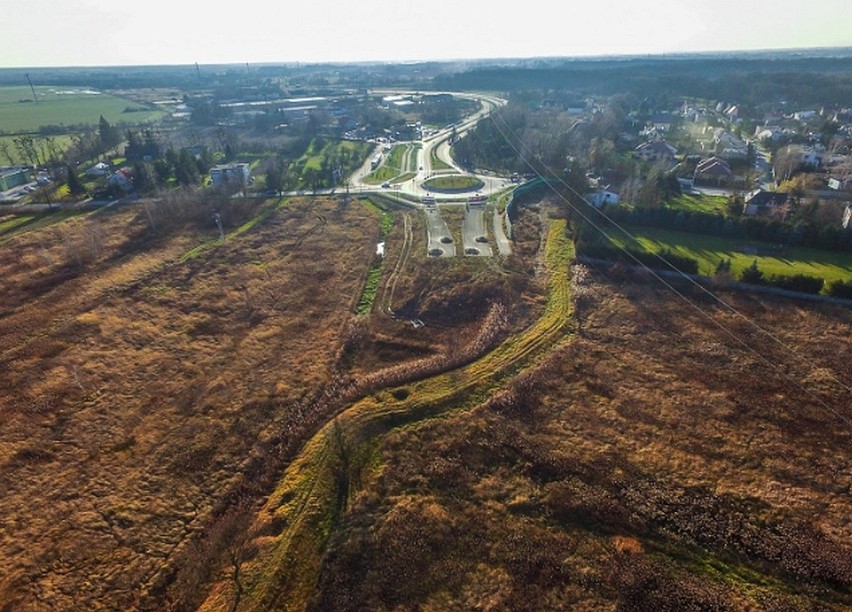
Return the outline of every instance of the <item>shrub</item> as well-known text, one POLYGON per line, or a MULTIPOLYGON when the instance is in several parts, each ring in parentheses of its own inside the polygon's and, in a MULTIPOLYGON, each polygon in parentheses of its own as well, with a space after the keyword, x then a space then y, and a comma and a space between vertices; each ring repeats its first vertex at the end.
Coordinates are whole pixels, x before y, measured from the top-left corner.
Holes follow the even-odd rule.
POLYGON ((852 299, 852 280, 846 281, 836 280, 829 284, 827 294, 833 297, 852 299))
POLYGON ((824 279, 801 274, 787 276, 772 276, 767 279, 768 284, 788 290, 812 294, 819 294, 824 284, 824 279))
POLYGON ((741 282, 753 284, 762 284, 764 281, 764 273, 758 268, 756 258, 750 266, 742 271, 739 279, 741 282))

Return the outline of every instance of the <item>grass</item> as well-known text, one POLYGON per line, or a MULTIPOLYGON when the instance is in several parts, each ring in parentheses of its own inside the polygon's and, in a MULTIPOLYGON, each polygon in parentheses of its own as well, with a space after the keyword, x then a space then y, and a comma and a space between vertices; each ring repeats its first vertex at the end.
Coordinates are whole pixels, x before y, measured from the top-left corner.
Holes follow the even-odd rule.
POLYGON ((726 214, 727 210, 728 198, 724 196, 696 195, 690 194, 682 194, 666 202, 668 207, 685 210, 690 212, 717 213, 726 214))
MULTIPOLYGON (((47 227, 74 217, 90 214, 91 210, 56 209, 51 211, 49 210, 42 213, 17 215, 13 214, 4 217, 0 216, 0 242, 3 242, 13 236, 47 227)), ((0 215, 2 214, 2 208, 0 208, 0 215)))
POLYGON ((354 206, 341 209, 333 198, 295 198, 262 222, 256 217, 217 249, 180 262, 181 256, 211 230, 192 221, 174 232, 152 235, 141 205, 130 205, 19 235, 1 244, 0 271, 5 289, 0 295, 0 361, 4 374, 0 383, 0 462, 3 482, 18 482, 0 498, 0 511, 15 533, 0 542, 0 603, 22 608, 127 608, 150 596, 153 585, 196 535, 203 532, 218 504, 243 480, 258 478, 258 469, 278 476, 283 468, 275 452, 250 470, 245 467, 259 441, 278 435, 300 445, 309 435, 297 432, 305 417, 294 409, 324 383, 334 366, 339 330, 351 317, 351 306, 361 288, 373 249, 357 237, 377 233, 377 219, 354 206), (64 510, 47 500, 51 494, 70 495, 81 504, 64 510), (92 255, 79 264, 70 259, 69 248, 91 249, 92 255), (71 564, 45 556, 60 548, 75 561, 71 564), (318 217, 335 219, 320 227, 318 217), (32 514, 32 502, 43 508, 32 514), (127 586, 116 586, 115 575, 127 586))
POLYGON ((98 126, 99 116, 103 116, 113 125, 136 125, 155 122, 165 115, 164 111, 152 110, 144 110, 137 112, 123 112, 128 108, 143 108, 137 103, 112 95, 74 87, 62 87, 36 86, 38 104, 32 101, 32 92, 28 86, 0 87, 0 125, 5 133, 23 133, 36 132, 41 126, 56 125, 68 127, 82 125, 98 126))
POLYGON ((448 176, 438 176, 430 179, 424 182, 423 187, 430 190, 438 192, 462 192, 478 190, 482 188, 484 184, 481 180, 473 176, 463 175, 452 175, 448 176))
POLYGON ((430 164, 433 171, 449 170, 453 168, 444 161, 438 157, 437 152, 437 145, 430 150, 430 164))
POLYGON ((852 276, 852 253, 847 253, 797 247, 788 248, 783 256, 756 255, 741 252, 744 245, 769 248, 773 245, 750 241, 643 227, 627 227, 634 239, 615 237, 614 242, 620 246, 643 249, 652 252, 668 249, 677 254, 693 258, 699 261, 699 274, 712 276, 719 261, 731 259, 731 272, 735 278, 756 259, 759 268, 764 274, 787 276, 797 274, 821 277, 828 283, 834 280, 849 280, 852 276))
POLYGON ((385 182, 398 183, 404 182, 411 179, 416 173, 416 152, 421 145, 399 144, 393 147, 385 162, 379 168, 367 175, 364 179, 365 184, 377 185, 385 182))
MULTIPOLYGON (((494 350, 464 367, 411 383, 402 391, 396 383, 392 393, 375 392, 355 403, 313 437, 287 471, 261 514, 262 520, 272 519, 282 528, 266 540, 255 558, 244 565, 244 605, 249 609, 276 607, 285 603, 293 609, 303 609, 315 583, 322 553, 340 515, 340 500, 351 496, 353 491, 340 491, 342 483, 362 483, 382 470, 382 464, 376 452, 380 446, 379 437, 402 426, 409 426, 425 419, 446 416, 477 405, 523 368, 533 363, 564 337, 572 311, 568 266, 573 256, 573 250, 565 235, 565 221, 554 220, 548 231, 546 262, 549 274, 547 307, 542 317, 526 330, 502 343, 494 350), (358 459, 347 466, 344 480, 340 471, 340 437, 347 441, 346 457, 358 459)), ((206 606, 213 609, 222 605, 222 588, 214 590, 206 606)), ((269 527, 257 526, 268 532, 269 527)))
POLYGON ((376 257, 377 262, 375 260, 368 272, 364 288, 355 309, 355 314, 362 316, 370 313, 377 294, 382 271, 382 258, 376 257))

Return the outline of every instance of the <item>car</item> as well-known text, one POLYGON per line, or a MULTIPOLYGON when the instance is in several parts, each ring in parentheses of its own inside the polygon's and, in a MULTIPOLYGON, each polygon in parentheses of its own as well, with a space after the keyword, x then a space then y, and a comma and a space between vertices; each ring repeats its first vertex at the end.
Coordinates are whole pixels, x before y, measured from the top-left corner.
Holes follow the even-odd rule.
POLYGON ((389 182, 383 182, 381 185, 381 187, 386 189, 390 188, 390 186, 389 182))

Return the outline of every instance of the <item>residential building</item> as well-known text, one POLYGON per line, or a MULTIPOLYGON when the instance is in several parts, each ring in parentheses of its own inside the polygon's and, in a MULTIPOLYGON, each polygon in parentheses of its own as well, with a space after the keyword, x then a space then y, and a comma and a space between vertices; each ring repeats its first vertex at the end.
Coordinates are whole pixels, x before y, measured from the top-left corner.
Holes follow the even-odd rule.
POLYGON ((636 156, 646 161, 673 161, 677 153, 677 149, 667 143, 663 140, 654 140, 656 141, 647 142, 640 145, 635 149, 636 156))
POLYGON ((211 182, 213 186, 222 186, 227 185, 240 186, 244 186, 249 183, 251 176, 250 164, 246 163, 229 163, 231 164, 216 165, 210 171, 211 182))
POLYGON ((126 193, 132 192, 134 188, 133 181, 132 169, 128 167, 124 167, 112 174, 107 181, 108 188, 117 188, 126 193))
POLYGON ((786 193, 767 191, 760 189, 755 189, 746 196, 744 206, 743 214, 749 216, 753 216, 766 214, 786 204, 788 197, 786 193))
POLYGON ((109 174, 111 170, 110 165, 104 162, 99 162, 85 171, 86 176, 105 176, 109 174))
POLYGON ((600 208, 606 204, 618 204, 619 200, 619 195, 616 193, 603 188, 596 191, 585 194, 584 198, 597 208, 600 208))
POLYGON ((703 181, 718 182, 732 177, 732 171, 729 165, 723 158, 712 156, 699 162, 696 167, 693 178, 694 182, 703 181))

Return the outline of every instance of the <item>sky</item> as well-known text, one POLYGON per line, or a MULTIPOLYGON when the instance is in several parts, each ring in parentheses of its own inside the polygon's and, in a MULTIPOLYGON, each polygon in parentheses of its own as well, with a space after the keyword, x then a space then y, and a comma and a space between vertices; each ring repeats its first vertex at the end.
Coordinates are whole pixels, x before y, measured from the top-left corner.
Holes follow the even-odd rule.
POLYGON ((96 0, 27 0, 23 2, 1 1, 6 5, 0 25, 0 67, 253 63, 399 61, 620 55, 826 47, 852 47, 852 7, 849 0, 597 0, 579 4, 574 0, 526 0, 507 4, 498 0, 324 0, 245 2, 201 2, 197 0, 148 0, 139 3, 96 0))

